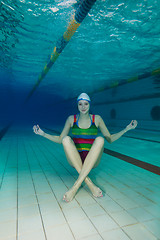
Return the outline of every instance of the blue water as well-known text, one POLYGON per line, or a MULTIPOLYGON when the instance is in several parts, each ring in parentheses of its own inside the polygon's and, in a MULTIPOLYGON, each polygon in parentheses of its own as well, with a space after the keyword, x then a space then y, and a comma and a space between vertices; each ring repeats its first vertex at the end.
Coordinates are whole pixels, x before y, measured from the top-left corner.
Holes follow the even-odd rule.
POLYGON ((58 40, 64 33, 73 15, 84 0, 2 0, 0 4, 0 50, 1 54, 0 69, 0 211, 0 231, 2 239, 54 239, 69 239, 156 239, 160 239, 159 225, 160 199, 159 177, 160 157, 160 52, 160 9, 158 0, 113 0, 97 0, 84 20, 53 66, 37 88, 35 87, 39 76, 50 56, 58 40), (58 145, 33 133, 32 128, 33 124, 38 124, 45 132, 54 134, 61 131, 68 115, 77 113, 76 97, 82 92, 87 92, 91 98, 91 113, 98 114, 102 116, 111 135, 124 129, 133 118, 139 122, 136 129, 128 132, 111 145, 105 140, 105 149, 99 166, 90 172, 90 176, 93 182, 103 190, 104 197, 96 200, 85 185, 81 188, 72 202, 67 205, 62 201, 64 193, 72 187, 78 176, 74 168, 69 165, 65 156, 62 145, 58 145))
POLYGON ((66 117, 76 111, 76 102, 68 99, 74 98, 82 92, 92 93, 91 98, 95 99, 94 104, 101 101, 109 106, 104 110, 103 105, 100 109, 95 106, 95 111, 107 118, 112 116, 103 114, 113 108, 117 111, 117 119, 130 119, 129 113, 124 115, 123 111, 119 111, 119 109, 127 111, 131 108, 127 99, 134 98, 132 105, 135 118, 149 121, 153 120, 150 115, 151 108, 160 104, 159 97, 154 98, 154 94, 159 94, 159 75, 144 78, 134 83, 104 91, 98 92, 113 83, 122 81, 151 72, 160 67, 159 61, 160 57, 160 47, 159 43, 160 37, 160 9, 158 0, 122 1, 114 1, 97 0, 93 7, 76 32, 52 68, 36 90, 25 107, 21 109, 21 105, 35 84, 44 66, 48 60, 59 37, 63 35, 74 13, 82 1, 70 0, 43 1, 35 0, 36 1, 17 0, 13 1, 5 0, 1 2, 1 10, 0 20, 1 28, 0 33, 1 45, 0 49, 1 53, 0 76, 0 109, 1 113, 0 124, 2 127, 11 120, 13 116, 21 122, 26 122, 30 124, 36 121, 46 123, 64 123, 66 117), (135 97, 143 97, 143 100, 135 100, 135 97), (142 115, 142 108, 145 113, 142 115), (123 98, 127 98, 124 103, 123 98), (117 108, 118 101, 120 103, 117 108))

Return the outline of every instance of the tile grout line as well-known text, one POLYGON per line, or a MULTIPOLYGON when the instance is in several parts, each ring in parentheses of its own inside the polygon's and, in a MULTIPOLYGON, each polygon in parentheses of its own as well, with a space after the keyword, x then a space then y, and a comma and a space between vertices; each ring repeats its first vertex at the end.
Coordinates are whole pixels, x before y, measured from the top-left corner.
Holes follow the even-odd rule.
POLYGON ((6 158, 6 160, 3 173, 2 176, 1 182, 0 185, 0 189, 1 189, 3 182, 4 177, 6 170, 8 162, 10 152, 11 146, 11 141, 9 147, 8 152, 6 158))
POLYGON ((18 229, 19 225, 19 221, 18 217, 19 213, 19 207, 18 209, 19 203, 19 198, 18 200, 19 195, 18 190, 19 192, 19 166, 18 163, 19 165, 18 151, 19 153, 18 148, 18 136, 17 138, 17 144, 16 142, 17 148, 17 218, 16 233, 16 240, 18 240, 18 235, 19 227, 18 229))
MULTIPOLYGON (((84 213, 87 217, 88 219, 88 221, 89 219, 91 223, 94 227, 101 238, 103 239, 103 238, 98 230, 95 226, 94 224, 86 213, 83 208, 79 203, 77 199, 75 197, 75 199, 84 213)), ((50 153, 57 161, 58 162, 67 170, 70 175, 75 179, 68 170, 68 169, 65 168, 67 167, 64 167, 64 165, 58 161, 58 159, 51 153, 53 152, 51 152, 46 148, 50 153)), ((62 178, 60 177, 62 180, 62 181, 67 188, 68 188, 66 184, 64 182, 62 178)), ((51 163, 49 161, 48 159, 48 161, 52 167, 53 167, 51 163)), ((90 196, 96 201, 91 194, 90 196)), ((89 193, 88 190, 87 192, 89 193)), ((42 150, 41 151, 42 153, 42 150)))
POLYGON ((23 142, 25 152, 27 157, 27 161, 30 174, 32 181, 32 182, 34 189, 35 194, 38 206, 40 216, 42 224, 42 226, 44 233, 45 239, 47 240, 46 232, 45 229, 43 220, 41 211, 40 206, 37 195, 35 186, 33 177, 29 161, 28 156, 26 149, 25 143, 23 142))
MULTIPOLYGON (((122 228, 118 223, 118 222, 115 221, 113 217, 104 209, 102 205, 100 205, 98 201, 94 198, 92 197, 94 196, 90 195, 96 202, 106 213, 107 214, 108 214, 113 221, 117 223, 115 224, 117 224, 122 231, 128 236, 128 238, 132 240, 130 237, 122 228)), ((98 233, 101 237, 103 239, 101 235, 97 229, 92 222, 92 221, 86 213, 81 205, 80 206, 81 208, 92 224, 97 231, 98 233)), ((67 167, 64 167, 64 165, 51 153, 53 152, 51 152, 47 149, 54 158, 68 171, 70 175, 74 178, 71 173, 70 173, 68 169, 65 168, 67 167)), ((111 196, 111 199, 115 202, 113 198, 111 196)), ((117 202, 116 203, 121 207, 117 202)), ((134 224, 129 224, 132 225, 136 225, 134 224)), ((126 210, 122 207, 124 210, 124 211, 126 210)), ((86 189, 85 190, 89 193, 86 189)), ((77 200, 76 200, 77 202, 79 201, 77 200)), ((64 182, 63 179, 62 181, 64 182)), ((42 153, 42 150, 41 151, 42 153)))
MULTIPOLYGON (((17 136, 17 138, 17 171, 17 181, 18 181, 19 175, 18 168, 20 168, 19 157, 19 150, 21 146, 21 145, 18 140, 19 140, 17 136), (19 148, 18 146, 19 144, 19 148)), ((67 166, 63 165, 64 164, 60 162, 60 160, 56 159, 58 158, 54 156, 54 150, 51 149, 50 151, 50 155, 51 155, 55 158, 57 162, 63 166, 69 173, 74 179, 73 173, 68 169, 67 170, 67 166)), ((47 169, 44 168, 44 171, 42 168, 42 161, 41 164, 38 160, 39 165, 41 168, 49 184, 50 184, 49 181, 51 179, 47 178, 47 169)), ((43 146, 43 148, 47 150, 47 147, 49 149, 51 148, 47 144, 43 146)), ((36 141, 37 149, 40 148, 41 148, 39 144, 36 141)), ((115 188, 115 185, 112 185, 112 183, 106 181, 106 183, 108 183, 115 188)), ((47 158, 46 156, 45 157, 49 163, 52 167, 53 168, 52 164, 50 162, 47 158)), ((35 150, 34 153, 36 156, 36 158, 37 160, 39 156, 35 154, 37 153, 36 152, 35 150)), ((120 227, 121 230, 128 236, 126 232, 120 227)), ((98 203, 96 198, 95 200, 98 204, 99 205, 103 208, 104 207, 100 205, 99 202, 98 203)), ((9 150, 8 154, 6 154, 6 156, 10 156, 8 155, 11 154, 9 150)), ((60 153, 62 156, 62 152, 58 151, 58 152, 57 156, 60 153)), ((18 194, 18 182, 17 183, 17 196, 18 194)), ((149 231, 149 229, 145 226, 144 226, 147 231, 149 231)), ((27 152, 27 147, 25 147, 25 152, 27 152)), ((142 222, 138 222, 138 223, 143 225, 143 223, 142 222)), ((154 233, 150 232, 153 236, 155 236, 154 233)), ((129 226, 131 225, 136 225, 137 223, 133 224, 130 224, 129 226)), ((27 145, 32 144, 32 141, 31 143, 27 143, 27 145)), ((104 209, 105 212, 109 215, 107 211, 104 209)), ((11 147, 11 143, 14 141, 10 142, 10 149, 11 147)), ((17 239, 18 237, 18 230, 17 231, 17 239)), ((34 176, 34 172, 32 170, 33 176, 34 176)), ((89 217, 86 215, 90 221, 91 221, 89 217)), ((34 148, 32 146, 32 152, 34 148)), ((32 164, 30 168, 31 170, 32 168, 32 164)), ((57 168, 57 170, 59 166, 60 165, 55 165, 58 166, 57 168)), ((64 182, 62 178, 58 175, 62 180, 64 182)), ((33 177, 32 183, 33 183, 34 177, 33 177)), ((36 193, 37 194, 36 197, 38 197, 38 194, 36 193)), ((17 198, 17 203, 18 201, 18 196, 17 198)), ((17 215, 18 213, 18 208, 17 210, 17 215)), ((81 207, 82 209, 83 211, 83 207, 81 207)), ((123 226, 125 227, 127 226, 129 225, 123 226)), ((104 179, 106 178, 101 177, 104 179)), ((112 200, 114 201, 113 197, 112 200)), ((43 150, 40 151, 43 152, 43 150)), ((46 154, 47 154, 47 152, 46 150, 46 154)), ((86 188, 85 190, 87 191, 86 188)), ((18 225, 17 228, 18 229, 18 225)), ((7 165, 6 166, 7 168, 7 165)), ((111 173, 110 174, 111 176, 111 173)), ((38 203, 39 205, 39 202, 38 203)))
MULTIPOLYGON (((32 150, 34 153, 37 159, 38 164, 39 162, 39 166, 40 166, 43 173, 50 187, 52 192, 56 199, 57 203, 59 206, 62 212, 68 226, 72 234, 74 239, 76 240, 73 233, 71 228, 70 227, 63 211, 61 207, 55 194, 53 188, 52 190, 52 186, 51 186, 49 181, 46 175, 46 174, 43 169, 40 163, 34 150, 32 146, 31 145, 32 150)), ((45 154, 43 154, 45 158, 51 166, 52 168, 58 176, 59 176, 56 171, 54 167, 52 165, 48 160, 45 154)))
MULTIPOLYGON (((96 199, 94 199, 105 212, 110 216, 113 221, 117 223, 117 224, 120 228, 127 236, 128 238, 132 240, 132 239, 123 229, 112 217, 103 207, 103 206, 98 203, 96 199)), ((53 154, 50 150, 47 149, 50 147, 45 147, 55 159, 66 169, 73 178, 74 178, 68 170, 68 169, 65 168, 67 167, 64 167, 64 165, 60 162, 59 161, 53 154)), ((94 225, 91 220, 84 211, 82 206, 81 208, 86 215, 93 225, 94 227, 94 225)), ((136 222, 138 223, 130 224, 131 225, 135 225, 139 223, 141 225, 143 224, 140 222, 136 222)), ((113 198, 111 198, 114 202, 115 202, 113 198)), ((42 151, 42 150, 41 148, 41 152, 44 154, 42 151)), ((154 236, 154 235, 152 232, 151 234, 154 236)), ((144 228, 148 230, 146 227, 144 228)), ((120 206, 117 202, 116 203, 120 206)), ((126 211, 123 207, 122 208, 126 211)), ((63 179, 62 181, 64 182, 63 179)), ((98 230, 97 232, 99 233, 98 230)))
MULTIPOLYGON (((101 208, 103 209, 106 214, 108 214, 113 221, 116 222, 116 223, 119 227, 129 238, 130 239, 132 240, 128 235, 121 227, 113 218, 103 207, 104 206, 100 205, 98 201, 97 202, 97 198, 96 200, 90 193, 90 195, 100 207, 101 208)), ((97 229, 94 225, 94 224, 90 218, 86 213, 81 205, 80 206, 81 208, 90 221, 97 231, 98 233, 101 237, 103 240, 103 238, 97 229)), ((62 163, 60 163, 65 169, 66 169, 62 163)), ((73 178, 74 178, 68 170, 67 168, 67 170, 73 178)), ((56 157, 55 157, 58 162, 59 162, 56 157)), ((89 193, 85 188, 84 189, 89 193)), ((113 198, 112 200, 115 202, 113 198)), ((120 206, 118 203, 117 204, 120 206)))

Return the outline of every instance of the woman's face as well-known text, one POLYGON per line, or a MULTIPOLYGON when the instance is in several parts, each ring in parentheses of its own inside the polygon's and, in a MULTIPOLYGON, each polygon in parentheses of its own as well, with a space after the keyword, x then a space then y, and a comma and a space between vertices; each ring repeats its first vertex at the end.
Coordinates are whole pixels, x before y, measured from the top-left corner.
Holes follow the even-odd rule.
POLYGON ((90 106, 89 102, 85 100, 80 100, 78 103, 78 108, 79 112, 85 114, 89 112, 90 106))

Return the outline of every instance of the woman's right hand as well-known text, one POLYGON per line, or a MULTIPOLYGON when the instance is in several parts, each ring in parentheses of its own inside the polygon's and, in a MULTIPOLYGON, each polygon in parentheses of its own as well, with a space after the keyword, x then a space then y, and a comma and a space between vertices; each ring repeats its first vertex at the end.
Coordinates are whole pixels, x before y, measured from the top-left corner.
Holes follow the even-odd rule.
POLYGON ((45 134, 43 130, 40 129, 39 125, 34 125, 33 127, 33 131, 34 133, 39 135, 44 136, 44 134, 45 134))

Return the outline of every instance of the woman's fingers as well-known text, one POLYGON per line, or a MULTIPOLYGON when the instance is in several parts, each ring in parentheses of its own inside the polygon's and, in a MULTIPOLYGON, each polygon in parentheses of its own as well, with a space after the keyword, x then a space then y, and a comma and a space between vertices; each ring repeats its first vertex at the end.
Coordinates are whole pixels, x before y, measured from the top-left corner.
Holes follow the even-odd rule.
POLYGON ((38 134, 39 126, 38 125, 34 125, 33 128, 34 133, 37 134, 38 134))
POLYGON ((132 120, 128 126, 127 127, 128 130, 135 129, 137 125, 138 124, 136 120, 132 120))
POLYGON ((138 124, 136 120, 132 120, 131 123, 132 128, 136 128, 137 124, 138 124))

